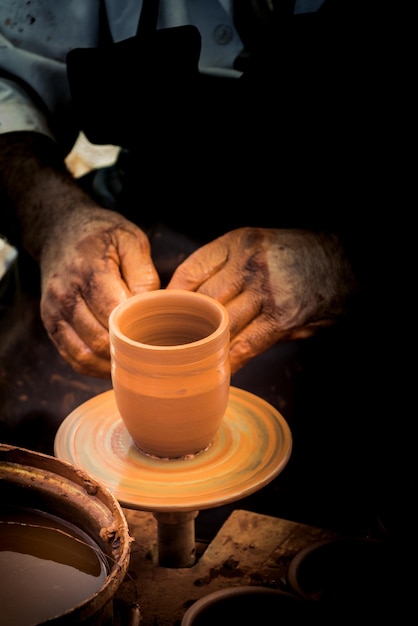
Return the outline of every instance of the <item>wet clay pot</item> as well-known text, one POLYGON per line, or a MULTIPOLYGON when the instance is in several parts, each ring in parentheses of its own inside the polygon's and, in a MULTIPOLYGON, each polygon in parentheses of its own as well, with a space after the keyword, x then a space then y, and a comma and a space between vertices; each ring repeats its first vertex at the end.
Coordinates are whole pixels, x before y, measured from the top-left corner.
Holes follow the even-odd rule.
POLYGON ((86 472, 51 456, 0 443, 0 603, 1 607, 0 624, 38 625, 59 626, 78 624, 85 626, 113 626, 113 598, 124 578, 129 567, 131 539, 126 519, 118 502, 113 495, 86 472))
POLYGON ((230 342, 228 314, 224 306, 214 299, 199 293, 182 290, 169 290, 161 289, 133 296, 116 307, 108 318, 112 365, 111 374, 116 403, 122 420, 137 447, 146 454, 162 458, 182 458, 202 452, 211 445, 220 426, 228 403, 231 376, 229 354, 230 342))
POLYGON ((310 604, 299 597, 287 592, 276 589, 252 586, 241 586, 221 589, 202 597, 187 609, 181 622, 181 626, 231 626, 231 624, 237 624, 241 626, 278 625, 311 623, 314 613, 314 609, 310 604))
MULTIPOLYGON (((385 619, 395 611, 400 618, 402 607, 406 606, 405 600, 404 583, 400 574, 403 570, 401 556, 397 549, 389 543, 378 540, 359 537, 353 537, 321 541, 305 548, 294 557, 289 565, 287 578, 292 591, 316 605, 320 611, 322 620, 330 624, 345 623, 355 623, 363 618, 373 623, 385 619)), ((407 623, 400 619, 399 623, 407 623)))

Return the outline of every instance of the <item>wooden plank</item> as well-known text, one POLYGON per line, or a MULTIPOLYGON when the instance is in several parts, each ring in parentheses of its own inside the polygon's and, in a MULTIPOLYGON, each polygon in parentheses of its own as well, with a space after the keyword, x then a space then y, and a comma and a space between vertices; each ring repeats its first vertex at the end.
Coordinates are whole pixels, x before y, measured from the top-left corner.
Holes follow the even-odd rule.
POLYGON ((179 626, 183 615, 189 606, 199 598, 216 590, 230 586, 257 585, 275 588, 286 588, 286 571, 291 558, 305 546, 322 539, 334 537, 336 533, 289 521, 242 510, 234 510, 206 549, 200 544, 196 544, 198 556, 196 564, 189 568, 165 568, 158 565, 157 544, 157 523, 152 513, 124 510, 133 539, 131 561, 128 575, 115 596, 115 626, 127 624, 129 609, 135 601, 135 586, 137 591, 141 614, 141 626, 179 626))

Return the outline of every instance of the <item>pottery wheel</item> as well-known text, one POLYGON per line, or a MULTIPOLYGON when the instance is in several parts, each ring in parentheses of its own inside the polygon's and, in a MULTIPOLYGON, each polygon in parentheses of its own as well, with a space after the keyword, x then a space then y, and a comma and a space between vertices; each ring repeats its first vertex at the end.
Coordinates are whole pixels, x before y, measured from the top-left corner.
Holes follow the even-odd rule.
POLYGON ((222 424, 211 446, 206 450, 191 458, 181 459, 156 459, 143 454, 134 444, 119 415, 112 390, 99 394, 81 405, 66 417, 56 433, 54 450, 55 456, 87 471, 110 490, 124 507, 155 512, 197 511, 226 504, 251 494, 267 484, 281 472, 286 465, 291 454, 292 438, 288 424, 276 409, 260 397, 241 389, 231 387, 228 405, 222 424))

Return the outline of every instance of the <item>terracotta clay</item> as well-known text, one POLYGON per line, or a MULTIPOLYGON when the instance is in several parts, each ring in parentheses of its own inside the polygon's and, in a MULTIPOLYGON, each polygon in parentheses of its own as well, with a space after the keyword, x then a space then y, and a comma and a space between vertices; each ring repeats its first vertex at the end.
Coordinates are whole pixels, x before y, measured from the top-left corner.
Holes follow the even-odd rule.
POLYGON ((109 330, 112 365, 112 383, 117 407, 126 428, 138 448, 144 453, 161 458, 179 458, 200 453, 211 445, 220 426, 228 404, 231 374, 229 357, 230 339, 228 314, 224 306, 214 299, 199 293, 182 290, 167 290, 161 289, 133 296, 116 307, 109 317, 109 330))

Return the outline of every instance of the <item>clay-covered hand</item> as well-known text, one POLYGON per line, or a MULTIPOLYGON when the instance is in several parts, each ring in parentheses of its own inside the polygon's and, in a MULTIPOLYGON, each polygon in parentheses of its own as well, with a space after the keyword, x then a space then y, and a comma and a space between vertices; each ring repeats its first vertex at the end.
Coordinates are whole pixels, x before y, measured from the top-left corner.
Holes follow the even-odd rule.
POLYGON ((331 324, 345 313, 348 300, 356 291, 356 285, 352 270, 337 236, 333 234, 303 230, 280 229, 242 228, 230 232, 198 249, 176 269, 167 288, 178 288, 198 291, 216 298, 226 306, 230 319, 231 343, 231 366, 233 374, 249 361, 281 340, 292 340, 310 336, 320 327, 331 324))
POLYGON ((78 210, 67 216, 54 231, 44 244, 40 260, 42 288, 41 301, 41 316, 46 330, 62 356, 77 372, 87 375, 105 378, 110 377, 110 359, 108 329, 108 317, 113 308, 121 301, 136 293, 159 288, 160 282, 150 256, 150 244, 144 232, 116 212, 90 206, 84 210, 78 210))

